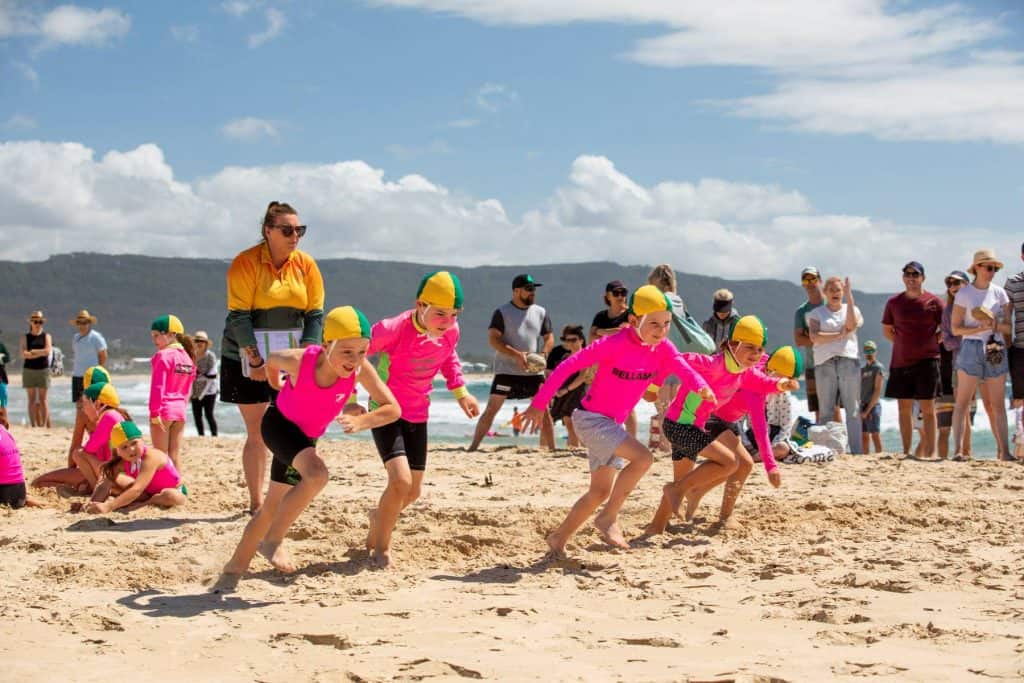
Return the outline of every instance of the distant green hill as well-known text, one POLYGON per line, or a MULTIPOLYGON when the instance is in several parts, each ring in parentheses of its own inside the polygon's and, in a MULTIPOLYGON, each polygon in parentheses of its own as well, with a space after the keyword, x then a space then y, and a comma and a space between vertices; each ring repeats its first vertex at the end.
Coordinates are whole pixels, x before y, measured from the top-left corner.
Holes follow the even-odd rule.
MULTIPOLYGON (((0 262, 0 325, 4 342, 15 356, 29 311, 42 308, 48 319, 46 328, 69 357, 73 328, 68 321, 83 307, 99 318, 98 328, 112 345, 112 358, 152 355, 148 326, 155 316, 172 311, 182 319, 188 330, 207 329, 218 350, 225 314, 225 274, 230 260, 175 258, 79 253, 54 256, 42 262, 0 262)), ((487 344, 487 326, 494 308, 510 298, 512 277, 527 271, 543 284, 536 302, 548 308, 557 333, 563 324, 580 323, 588 328, 594 314, 601 309, 605 282, 621 278, 631 289, 645 283, 649 267, 602 262, 532 266, 484 266, 473 268, 449 268, 461 278, 466 295, 465 310, 460 322, 462 333, 461 354, 465 360, 490 361, 494 356, 487 344)), ((318 261, 326 283, 327 308, 348 303, 361 307, 372 321, 398 313, 412 305, 416 287, 424 274, 444 266, 348 259, 327 259, 318 261)), ((713 292, 722 286, 733 290, 739 312, 759 314, 768 326, 770 347, 792 342, 793 311, 805 299, 798 284, 775 280, 727 281, 716 277, 678 273, 680 292, 692 314, 700 321, 709 316, 713 292)), ((887 295, 857 293, 857 302, 866 320, 860 338, 879 341, 883 362, 888 362, 888 345, 881 336, 880 319, 887 295)))

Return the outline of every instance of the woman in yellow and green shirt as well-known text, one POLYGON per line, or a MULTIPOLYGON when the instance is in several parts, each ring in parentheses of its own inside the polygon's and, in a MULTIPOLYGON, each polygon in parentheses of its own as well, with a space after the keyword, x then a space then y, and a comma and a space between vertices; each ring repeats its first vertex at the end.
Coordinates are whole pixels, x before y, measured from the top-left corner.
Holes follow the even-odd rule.
POLYGON ((266 380, 264 365, 266 354, 283 347, 321 343, 323 326, 324 288, 321 274, 315 260, 297 247, 307 228, 299 222, 298 213, 288 204, 274 201, 269 204, 261 228, 262 242, 237 254, 227 273, 227 315, 221 350, 221 401, 238 405, 246 427, 247 436, 243 452, 243 467, 250 498, 250 511, 254 513, 262 504, 268 454, 260 432, 261 420, 273 394, 266 380))

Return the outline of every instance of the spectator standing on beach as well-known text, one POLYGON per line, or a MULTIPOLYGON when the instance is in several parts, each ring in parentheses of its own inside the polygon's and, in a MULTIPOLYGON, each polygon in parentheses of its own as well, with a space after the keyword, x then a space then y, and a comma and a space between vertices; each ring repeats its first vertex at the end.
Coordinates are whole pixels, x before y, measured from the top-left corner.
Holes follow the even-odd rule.
POLYGON ((870 446, 873 442, 876 454, 883 451, 880 435, 880 425, 882 409, 880 401, 884 384, 885 368, 877 359, 877 345, 873 340, 869 340, 864 343, 863 348, 865 362, 860 371, 860 412, 862 423, 862 453, 867 454, 871 452, 870 446))
POLYGON ((740 318, 739 313, 733 309, 734 295, 730 290, 722 288, 716 291, 713 296, 713 313, 702 325, 704 329, 713 340, 716 349, 722 348, 720 347, 729 337, 731 327, 734 321, 740 318))
MULTIPOLYGON (((568 448, 577 448, 582 446, 573 424, 571 416, 574 410, 580 407, 582 399, 587 390, 589 371, 584 370, 569 377, 557 391, 549 406, 549 412, 554 423, 561 419, 568 432, 568 448)), ((545 376, 549 376, 558 366, 562 362, 585 347, 586 343, 582 325, 565 325, 562 330, 560 339, 562 343, 554 348, 548 356, 545 376)), ((519 427, 515 428, 518 436, 519 427)))
POLYGON ((42 311, 36 310, 29 315, 30 330, 21 340, 20 351, 23 359, 22 384, 27 393, 27 400, 30 423, 31 427, 50 427, 50 418, 47 395, 50 384, 50 374, 49 361, 52 348, 52 336, 44 330, 45 318, 42 311))
MULTIPOLYGON (((946 295, 946 305, 943 311, 941 326, 940 353, 940 373, 941 393, 936 402, 936 416, 938 431, 938 455, 941 460, 949 457, 949 441, 955 404, 956 375, 954 369, 956 353, 960 350, 961 338, 952 333, 951 320, 955 295, 964 286, 970 283, 970 277, 962 270, 953 270, 945 277, 946 295)), ((971 455, 971 429, 976 408, 976 400, 972 396, 970 413, 964 428, 962 451, 964 455, 971 455)))
POLYGON ((6 366, 10 361, 10 355, 5 345, 0 340, 0 407, 6 408, 8 401, 8 389, 9 381, 6 366))
POLYGON ((976 251, 968 272, 974 276, 973 282, 960 288, 955 297, 951 319, 951 332, 962 337, 955 364, 957 375, 956 401, 953 414, 954 460, 966 460, 962 446, 963 433, 970 402, 979 386, 997 448, 997 460, 1013 459, 1008 444, 1008 432, 1005 402, 1005 384, 1008 365, 1003 337, 1012 334, 1010 299, 1004 289, 993 282, 994 276, 1003 266, 990 248, 976 251))
POLYGON ((209 426, 210 435, 214 437, 218 436, 218 429, 214 413, 218 390, 217 373, 217 360, 216 356, 210 347, 210 340, 206 331, 198 330, 193 336, 196 354, 196 376, 192 388, 190 399, 195 426, 199 436, 204 436, 204 417, 209 426))
POLYGON ((96 366, 106 366, 108 357, 107 344, 102 334, 92 327, 98 322, 96 316, 90 314, 88 310, 82 309, 69 323, 77 328, 72 340, 73 361, 71 389, 71 401, 75 406, 75 422, 68 452, 68 460, 70 465, 72 453, 83 444, 87 421, 82 409, 81 399, 84 386, 84 375, 89 368, 96 366))
MULTIPOLYGON (((627 304, 629 291, 621 280, 614 280, 606 284, 604 296, 604 301, 606 308, 598 312, 594 317, 589 332, 589 339, 593 342, 602 337, 617 333, 623 327, 628 325, 628 308, 627 304)), ((635 439, 637 432, 637 419, 635 410, 630 412, 624 424, 628 434, 635 439)))
POLYGON ((893 345, 889 378, 886 385, 885 396, 897 400, 900 432, 904 457, 912 454, 913 420, 913 405, 915 400, 919 401, 923 420, 922 436, 924 457, 931 457, 935 450, 937 426, 935 415, 935 398, 940 392, 938 340, 944 303, 940 298, 924 289, 925 271, 921 262, 911 261, 903 265, 902 276, 905 290, 887 300, 882 319, 883 333, 893 345))
POLYGON ((808 410, 815 414, 815 422, 819 421, 819 406, 814 365, 813 350, 813 345, 809 335, 809 330, 806 320, 807 314, 824 303, 820 273, 815 266, 807 266, 801 272, 801 284, 806 294, 806 300, 796 309, 794 323, 794 343, 804 355, 805 381, 808 410))
MULTIPOLYGON (((544 367, 534 370, 528 366, 527 354, 538 352, 547 355, 554 346, 553 326, 546 310, 535 303, 536 288, 542 286, 528 274, 521 274, 514 277, 512 285, 512 299, 495 310, 489 325, 489 344, 495 351, 494 376, 487 405, 477 422, 474 435, 467 451, 475 451, 489 431, 497 414, 506 399, 529 399, 534 397, 544 380, 544 367)), ((542 448, 554 448, 553 424, 550 414, 545 411, 541 427, 540 443, 542 448)))
POLYGON ((815 364, 815 372, 819 395, 819 425, 835 413, 837 390, 845 410, 845 421, 850 452, 856 454, 863 452, 861 438, 859 347, 857 331, 863 324, 862 314, 855 304, 850 279, 833 276, 826 280, 824 289, 825 303, 807 314, 807 321, 815 364))
POLYGON ((268 353, 294 346, 319 344, 322 338, 325 296, 322 276, 314 258, 297 248, 308 227, 301 224, 296 210, 288 204, 274 201, 268 205, 261 224, 261 242, 236 255, 227 273, 227 316, 221 347, 221 401, 238 405, 247 432, 243 450, 243 469, 249 495, 249 511, 254 512, 263 504, 263 485, 267 470, 268 451, 263 441, 260 425, 274 392, 268 384, 264 364, 268 353))
MULTIPOLYGON (((1012 305, 1013 321, 1012 335, 1010 339, 1011 345, 1009 349, 1008 362, 1011 380, 1013 404, 1016 409, 1024 405, 1024 270, 1007 279, 1004 288, 1012 305)), ((1022 244, 1021 257, 1024 261, 1024 244, 1022 244)))

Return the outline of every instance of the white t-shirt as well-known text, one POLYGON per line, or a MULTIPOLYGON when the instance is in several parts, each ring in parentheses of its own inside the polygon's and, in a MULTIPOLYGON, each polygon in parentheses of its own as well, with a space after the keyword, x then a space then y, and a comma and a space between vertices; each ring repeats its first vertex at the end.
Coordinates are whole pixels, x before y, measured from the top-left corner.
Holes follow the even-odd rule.
MULTIPOLYGON (((813 344, 814 365, 820 365, 834 357, 859 358, 859 346, 856 332, 837 340, 813 344)), ((811 320, 818 320, 818 331, 825 333, 833 333, 842 331, 845 327, 847 312, 847 304, 843 303, 837 311, 830 310, 827 305, 822 305, 807 313, 806 318, 809 326, 811 320)), ((860 310, 855 305, 855 314, 858 328, 863 325, 863 319, 860 310)))
MULTIPOLYGON (((980 326, 980 322, 972 316, 972 311, 975 307, 984 306, 992 312, 998 320, 1007 320, 1009 298, 1005 290, 994 283, 990 283, 989 287, 983 290, 977 288, 972 284, 963 286, 957 293, 954 300, 954 305, 963 307, 965 311, 963 326, 972 328, 980 326)), ((991 334, 991 329, 979 333, 963 336, 962 340, 972 339, 986 342, 991 334)))

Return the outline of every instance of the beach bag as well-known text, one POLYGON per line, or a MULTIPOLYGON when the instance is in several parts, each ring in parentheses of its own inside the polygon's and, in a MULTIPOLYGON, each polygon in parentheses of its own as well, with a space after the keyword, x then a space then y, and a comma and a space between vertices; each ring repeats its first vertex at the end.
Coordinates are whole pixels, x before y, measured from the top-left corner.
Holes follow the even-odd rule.
POLYGON ((813 426, 808 429, 808 435, 811 441, 816 444, 825 446, 838 454, 847 453, 849 450, 848 438, 845 424, 837 422, 829 422, 824 425, 817 425, 813 426))
POLYGON ((674 334, 671 339, 680 352, 693 352, 708 355, 713 354, 716 350, 713 340, 695 319, 686 311, 684 301, 676 295, 670 293, 666 295, 672 304, 672 319, 674 334))
POLYGON ((49 369, 52 377, 58 377, 64 375, 64 366, 63 353, 60 348, 55 347, 51 347, 51 353, 49 369))

